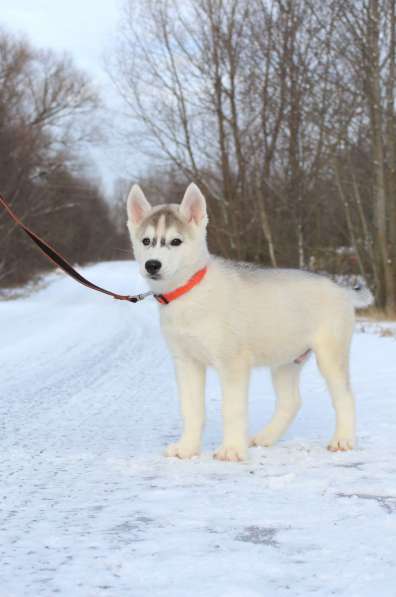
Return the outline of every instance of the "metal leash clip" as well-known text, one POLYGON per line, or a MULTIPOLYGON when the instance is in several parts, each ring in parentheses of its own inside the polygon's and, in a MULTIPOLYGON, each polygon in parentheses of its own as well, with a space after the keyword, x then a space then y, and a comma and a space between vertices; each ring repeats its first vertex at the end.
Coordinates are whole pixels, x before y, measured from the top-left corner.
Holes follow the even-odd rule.
POLYGON ((149 296, 154 296, 154 293, 151 291, 147 291, 147 292, 131 296, 128 297, 128 301, 129 300, 134 303, 138 302, 143 300, 149 296))

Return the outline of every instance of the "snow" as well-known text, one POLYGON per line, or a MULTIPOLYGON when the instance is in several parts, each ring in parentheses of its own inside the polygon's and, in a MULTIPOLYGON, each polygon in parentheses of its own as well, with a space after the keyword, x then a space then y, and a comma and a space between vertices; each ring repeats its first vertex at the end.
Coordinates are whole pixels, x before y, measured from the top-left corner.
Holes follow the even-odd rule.
MULTIPOLYGON (((112 300, 78 285, 64 276, 51 274, 45 287, 21 299, 0 301, 0 356, 2 379, 0 398, 0 597, 37 597, 53 595, 72 597, 295 597, 308 595, 361 597, 396 596, 396 443, 396 401, 395 390, 396 336, 377 334, 377 327, 367 326, 353 338, 352 382, 358 398, 359 444, 354 452, 332 454, 324 448, 333 430, 333 413, 325 386, 312 359, 304 372, 302 384, 304 407, 284 439, 271 449, 250 449, 250 460, 244 464, 220 463, 210 457, 221 438, 220 397, 217 377, 210 371, 207 384, 208 419, 202 457, 187 462, 162 457, 163 446, 177 438, 181 426, 171 360, 160 334, 156 304, 151 298, 137 305, 112 300)), ((89 279, 115 291, 129 293, 145 290, 134 263, 103 263, 83 270, 89 279)), ((267 371, 253 373, 251 385, 251 432, 257 431, 270 416, 274 400, 267 371)))

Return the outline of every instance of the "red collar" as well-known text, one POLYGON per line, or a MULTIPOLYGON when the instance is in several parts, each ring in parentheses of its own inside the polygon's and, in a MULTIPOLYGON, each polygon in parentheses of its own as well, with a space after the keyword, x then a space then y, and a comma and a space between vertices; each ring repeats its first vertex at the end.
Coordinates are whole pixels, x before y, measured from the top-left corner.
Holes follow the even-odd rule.
POLYGON ((165 305, 173 301, 188 292, 194 287, 199 284, 205 275, 207 271, 207 266, 206 266, 195 273, 185 284, 166 294, 154 295, 157 301, 161 304, 165 305))

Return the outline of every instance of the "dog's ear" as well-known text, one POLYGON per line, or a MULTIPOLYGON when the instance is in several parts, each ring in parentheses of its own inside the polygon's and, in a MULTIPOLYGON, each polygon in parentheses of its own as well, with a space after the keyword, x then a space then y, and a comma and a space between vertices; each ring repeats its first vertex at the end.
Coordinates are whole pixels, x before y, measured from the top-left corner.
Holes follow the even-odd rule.
POLYGON ((186 218, 188 222, 194 222, 198 225, 207 223, 207 219, 206 202, 204 197, 197 185, 191 183, 187 188, 179 208, 182 215, 186 218))
POLYGON ((135 226, 140 224, 140 223, 144 218, 151 210, 151 206, 140 187, 136 184, 134 184, 131 189, 127 201, 127 212, 129 221, 135 226))

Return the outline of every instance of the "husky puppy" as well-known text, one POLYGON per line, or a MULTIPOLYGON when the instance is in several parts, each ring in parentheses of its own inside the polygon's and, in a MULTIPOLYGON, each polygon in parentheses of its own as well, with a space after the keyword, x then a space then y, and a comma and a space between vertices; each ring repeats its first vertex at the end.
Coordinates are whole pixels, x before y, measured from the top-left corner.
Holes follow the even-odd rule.
POLYGON ((314 351, 319 368, 327 383, 336 415, 336 429, 327 447, 332 451, 352 449, 355 443, 355 406, 349 380, 349 353, 354 324, 354 307, 368 306, 373 298, 367 290, 341 288, 325 277, 297 270, 256 268, 227 261, 209 254, 206 241, 207 215, 205 198, 195 184, 190 184, 180 205, 173 204, 151 207, 138 185, 132 187, 127 202, 128 226, 136 259, 140 266, 140 271, 159 302, 161 327, 174 359, 184 425, 180 440, 167 448, 165 455, 188 459, 199 454, 205 413, 205 370, 210 366, 216 369, 220 378, 223 396, 224 440, 213 456, 219 460, 242 461, 247 458, 248 446, 270 446, 284 434, 300 409, 299 377, 309 352, 314 351), (273 416, 269 423, 249 441, 247 434, 248 385, 251 368, 257 366, 270 366, 277 400, 273 416))

